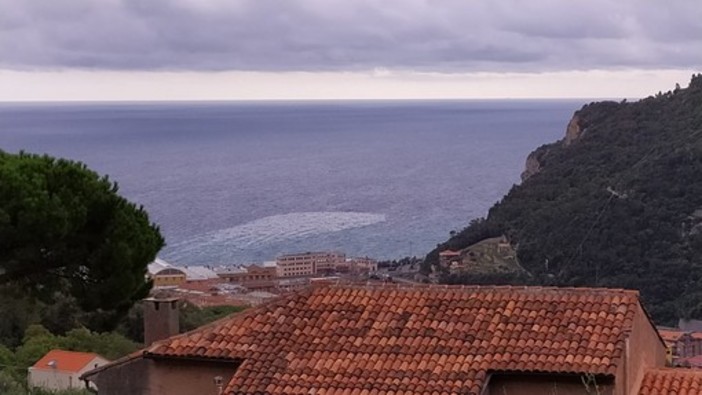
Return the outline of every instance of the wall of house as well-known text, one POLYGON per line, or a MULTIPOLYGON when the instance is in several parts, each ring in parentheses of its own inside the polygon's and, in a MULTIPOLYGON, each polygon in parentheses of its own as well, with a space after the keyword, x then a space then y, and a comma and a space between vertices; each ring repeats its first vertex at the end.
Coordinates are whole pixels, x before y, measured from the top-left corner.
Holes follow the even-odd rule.
POLYGON ((40 369, 32 368, 29 373, 28 380, 29 387, 35 388, 37 387, 52 390, 62 390, 72 388, 83 388, 82 383, 74 373, 55 370, 40 369))
POLYGON ((595 390, 594 385, 588 388, 583 382, 580 376, 547 375, 547 374, 538 375, 514 374, 493 374, 489 381, 487 389, 484 395, 594 395, 612 395, 614 391, 614 384, 612 380, 607 378, 595 379, 599 392, 595 390))
POLYGON ((100 372, 86 377, 90 382, 95 384, 99 395, 138 394, 145 395, 150 395, 149 384, 149 377, 152 361, 138 358, 122 364, 116 365, 100 372))
POLYGON ((152 395, 219 395, 219 390, 214 381, 214 377, 221 376, 224 387, 229 381, 239 365, 229 362, 217 362, 182 360, 155 360, 139 358, 124 364, 112 367, 96 374, 91 379, 97 386, 99 395, 120 395, 129 394, 152 395))
POLYGON ((28 376, 28 385, 31 387, 36 387, 54 390, 61 390, 73 388, 85 388, 85 383, 79 378, 83 373, 109 363, 109 361, 99 356, 94 358, 82 369, 76 372, 58 370, 54 369, 30 368, 28 376))
POLYGON ((623 351, 622 361, 620 361, 617 374, 615 379, 616 385, 616 390, 615 395, 624 395, 637 394, 645 372, 649 367, 664 367, 666 364, 666 348, 664 344, 661 340, 656 329, 648 318, 642 307, 639 305, 632 326, 632 331, 627 341, 628 344, 623 351))
POLYGON ((215 395, 219 394, 219 390, 214 382, 214 378, 218 376, 222 378, 222 385, 226 386, 235 372, 238 365, 231 363, 194 362, 190 361, 172 361, 164 360, 155 362, 150 380, 152 391, 151 395, 215 395))

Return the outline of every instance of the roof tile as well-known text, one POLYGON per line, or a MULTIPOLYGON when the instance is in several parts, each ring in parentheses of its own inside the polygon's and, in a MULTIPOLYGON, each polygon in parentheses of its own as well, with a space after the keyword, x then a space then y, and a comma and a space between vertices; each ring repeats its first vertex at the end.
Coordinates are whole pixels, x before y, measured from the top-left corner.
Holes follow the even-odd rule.
POLYGON ((652 369, 646 372, 639 391, 639 395, 679 395, 684 393, 691 394, 698 394, 702 392, 702 370, 677 369, 673 368, 664 368, 662 369, 652 369))
POLYGON ((245 360, 226 387, 227 393, 307 394, 314 388, 318 394, 357 394, 480 393, 488 372, 502 371, 615 374, 623 345, 638 307, 638 293, 634 291, 593 289, 522 287, 338 286, 334 285, 307 290, 225 319, 187 334, 157 342, 147 350, 147 355, 245 360))
POLYGON ((70 372, 79 372, 94 359, 99 355, 92 353, 69 351, 55 349, 50 351, 31 367, 35 369, 53 369, 70 372))

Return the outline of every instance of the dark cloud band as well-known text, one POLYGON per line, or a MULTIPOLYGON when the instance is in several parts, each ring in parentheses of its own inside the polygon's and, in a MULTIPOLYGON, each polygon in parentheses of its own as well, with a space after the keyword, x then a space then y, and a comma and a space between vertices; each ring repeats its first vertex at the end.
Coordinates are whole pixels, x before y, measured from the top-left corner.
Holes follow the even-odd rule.
POLYGON ((702 52, 702 9, 697 0, 663 1, 634 0, 546 1, 368 0, 300 0, 294 1, 258 0, 0 0, 0 68, 23 69, 68 68, 126 70, 200 70, 320 71, 365 70, 380 68, 443 72, 495 71, 543 71, 630 68, 698 68, 702 52))

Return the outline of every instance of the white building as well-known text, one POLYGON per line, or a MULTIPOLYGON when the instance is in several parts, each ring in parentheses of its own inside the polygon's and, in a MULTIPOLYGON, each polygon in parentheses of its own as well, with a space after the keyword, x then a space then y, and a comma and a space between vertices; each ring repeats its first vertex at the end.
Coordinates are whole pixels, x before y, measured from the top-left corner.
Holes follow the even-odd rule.
POLYGON ((209 280, 218 279, 219 277, 215 271, 210 268, 206 266, 185 266, 180 269, 186 273, 186 277, 187 281, 204 281, 209 280))
POLYGON ((83 373, 111 362, 95 353, 90 353, 67 351, 55 349, 49 352, 31 367, 28 370, 28 383, 31 388, 41 388, 53 391, 70 389, 85 388, 85 384, 79 379, 83 373))
POLYGON ((167 262, 159 258, 157 258, 147 266, 148 275, 152 276, 165 269, 171 268, 175 267, 174 266, 167 262))

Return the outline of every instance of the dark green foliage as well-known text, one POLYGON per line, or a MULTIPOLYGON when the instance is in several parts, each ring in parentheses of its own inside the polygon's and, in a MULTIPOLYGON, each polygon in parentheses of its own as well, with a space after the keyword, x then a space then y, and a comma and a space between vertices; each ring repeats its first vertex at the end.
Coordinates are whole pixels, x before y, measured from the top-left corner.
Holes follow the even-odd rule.
POLYGON ((19 296, 13 291, 0 287, 0 318, 0 344, 13 348, 20 344, 26 328, 31 324, 39 322, 39 307, 37 302, 31 298, 19 296))
POLYGON ((51 333, 40 325, 32 325, 27 328, 22 345, 17 348, 14 354, 14 368, 22 374, 26 374, 26 368, 33 364, 49 351, 53 349, 60 349, 96 353, 108 359, 113 360, 124 356, 137 350, 139 345, 116 333, 95 333, 83 328, 71 330, 64 336, 58 336, 51 333))
MULTIPOLYGON (((14 287, 56 307, 49 315, 60 315, 75 307, 70 302, 64 303, 56 298, 74 298, 82 311, 98 312, 89 318, 93 327, 103 329, 115 325, 119 315, 127 311, 133 303, 147 295, 151 284, 145 280, 146 267, 154 258, 164 243, 157 227, 150 223, 146 212, 118 195, 118 187, 106 177, 101 177, 81 163, 22 153, 16 155, 0 152, 0 286, 14 287)), ((56 329, 64 331, 69 327, 56 329)))
POLYGON ((532 283, 530 277, 517 273, 495 273, 473 274, 464 273, 462 274, 449 274, 447 273, 441 277, 441 282, 447 284, 455 285, 455 284, 478 285, 529 285, 532 283))
MULTIPOLYGON (((495 237, 502 235, 503 231, 500 225, 492 221, 488 221, 483 218, 479 218, 471 221, 468 227, 459 232, 454 234, 448 241, 432 251, 428 255, 421 265, 421 271, 428 274, 431 270, 431 264, 438 262, 439 252, 446 249, 457 250, 461 249, 485 239, 495 237)), ((460 282, 453 281, 451 283, 455 284, 460 282)), ((478 284, 482 282, 474 282, 478 284)), ((464 282, 467 284, 472 282, 464 282)))
MULTIPOLYGON (((619 287, 639 289, 646 307, 659 324, 673 324, 679 316, 702 318, 702 212, 695 212, 702 208, 702 76, 694 76, 689 87, 631 103, 604 102, 586 105, 576 113, 583 133, 579 139, 569 146, 559 142, 539 148, 537 155, 541 171, 515 187, 490 210, 487 219, 475 222, 430 253, 426 259, 431 264, 437 261, 438 251, 448 248, 463 248, 483 238, 505 234, 517 249, 519 262, 533 275, 532 283, 553 285, 619 287)), ((473 280, 453 278, 449 281, 467 282, 473 280)))
POLYGON ((138 344, 132 342, 118 334, 110 333, 95 333, 83 328, 70 330, 63 336, 54 335, 41 325, 29 325, 26 330, 20 346, 14 351, 0 344, 0 394, 31 395, 47 395, 51 394, 72 395, 82 395, 87 393, 83 391, 69 391, 49 392, 38 389, 28 389, 26 377, 28 368, 48 352, 53 349, 59 349, 97 353, 109 359, 116 359, 138 350, 138 344))
POLYGON ((144 326, 143 303, 136 303, 129 311, 123 319, 119 326, 116 328, 116 332, 121 334, 127 338, 138 343, 144 343, 144 326))
POLYGON ((186 302, 183 302, 180 307, 180 332, 186 332, 192 330, 209 323, 237 312, 243 311, 246 308, 242 306, 213 306, 201 308, 186 302))

